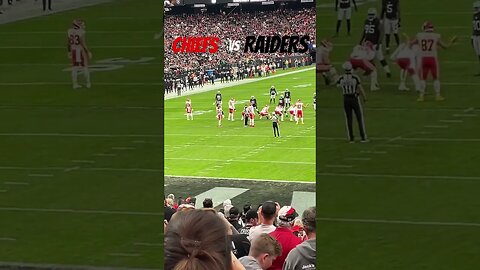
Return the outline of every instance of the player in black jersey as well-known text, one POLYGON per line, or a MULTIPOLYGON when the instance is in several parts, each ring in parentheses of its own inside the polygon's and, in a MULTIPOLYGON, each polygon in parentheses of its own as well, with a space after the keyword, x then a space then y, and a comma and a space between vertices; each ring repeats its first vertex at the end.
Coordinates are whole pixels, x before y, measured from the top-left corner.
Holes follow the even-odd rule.
POLYGON ((277 92, 274 86, 272 84, 272 87, 270 89, 270 104, 271 104, 273 100, 273 102, 275 105, 277 92))
POLYGON ((285 107, 285 100, 283 95, 281 95, 279 99, 279 101, 278 105, 280 105, 283 109, 284 114, 286 112, 285 107))
POLYGON ((365 21, 364 26, 364 30, 359 44, 362 45, 364 41, 368 41, 372 43, 375 50, 375 56, 380 62, 384 69, 389 79, 391 75, 390 69, 384 57, 382 47, 382 41, 381 34, 380 21, 377 16, 377 12, 375 8, 369 8, 367 18, 365 21))
POLYGON ((221 91, 217 91, 216 95, 215 96, 215 103, 214 101, 215 107, 218 107, 218 105, 222 105, 222 96, 220 92, 221 91))
POLYGON ((314 92, 313 95, 313 108, 315 112, 316 110, 316 92, 314 92))
POLYGON ((359 11, 358 10, 355 0, 336 0, 335 7, 335 11, 337 11, 337 16, 336 35, 334 36, 338 36, 341 25, 343 19, 346 19, 347 23, 347 31, 349 36, 350 36, 351 28, 351 22, 352 4, 352 2, 355 8, 355 11, 359 11))
POLYGON ((390 50, 390 38, 392 33, 394 34, 395 40, 398 48, 400 42, 399 37, 400 17, 400 13, 399 0, 383 0, 382 3, 381 19, 384 25, 385 41, 386 53, 389 54, 390 50))
POLYGON ((250 103, 252 105, 254 109, 257 113, 258 115, 259 111, 257 107, 257 101, 255 97, 253 96, 251 96, 250 103))
MULTIPOLYGON (((472 24, 473 22, 472 41, 472 46, 473 46, 478 59, 479 59, 480 62, 480 1, 476 1, 474 4, 474 12, 473 19, 472 24)), ((480 73, 479 73, 474 76, 480 76, 480 73)))
POLYGON ((285 103, 284 109, 285 108, 290 107, 291 103, 291 94, 289 90, 287 88, 284 93, 285 103))

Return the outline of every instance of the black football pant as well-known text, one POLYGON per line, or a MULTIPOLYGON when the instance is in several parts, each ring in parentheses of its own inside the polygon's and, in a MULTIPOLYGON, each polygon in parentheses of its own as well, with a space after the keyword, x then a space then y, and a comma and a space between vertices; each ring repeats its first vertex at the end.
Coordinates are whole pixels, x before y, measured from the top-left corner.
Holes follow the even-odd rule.
POLYGON ((43 0, 43 10, 46 11, 47 7, 47 3, 48 5, 48 9, 51 10, 52 10, 51 7, 51 0, 43 0))
POLYGON ((366 140, 366 135, 364 123, 363 113, 359 98, 355 95, 344 95, 344 109, 347 123, 347 128, 348 136, 350 141, 354 141, 353 128, 353 113, 355 113, 362 140, 366 140))
POLYGON ((276 136, 280 137, 279 129, 278 127, 278 123, 274 122, 273 123, 273 129, 274 137, 278 137, 276 136))

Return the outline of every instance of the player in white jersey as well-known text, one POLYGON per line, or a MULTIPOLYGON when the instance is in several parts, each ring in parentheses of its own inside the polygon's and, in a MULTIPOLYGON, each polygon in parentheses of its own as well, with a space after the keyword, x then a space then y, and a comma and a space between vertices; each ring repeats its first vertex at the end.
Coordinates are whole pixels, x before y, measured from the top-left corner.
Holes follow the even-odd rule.
POLYGON ((290 115, 290 121, 293 121, 294 116, 295 117, 295 121, 297 121, 296 116, 296 108, 295 104, 294 104, 290 106, 288 110, 290 115))
POLYGON ((247 108, 248 115, 249 119, 249 125, 252 127, 256 126, 254 125, 254 121, 255 115, 255 109, 253 105, 251 103, 247 108))
POLYGON ((304 124, 303 109, 304 105, 300 98, 298 99, 295 105, 296 111, 295 118, 297 126, 299 122, 299 118, 301 121, 302 126, 304 124))
POLYGON ((380 89, 378 82, 378 75, 377 70, 374 64, 372 63, 375 57, 375 50, 372 43, 369 41, 365 41, 360 45, 356 45, 353 50, 350 56, 350 62, 354 70, 359 69, 364 70, 365 74, 370 75, 371 81, 371 88, 370 86, 371 91, 375 91, 380 89))
POLYGON ((400 84, 398 89, 401 91, 407 91, 410 89, 406 86, 406 82, 407 74, 411 76, 414 82, 416 90, 420 92, 420 81, 418 76, 417 67, 417 55, 418 51, 414 47, 418 46, 414 44, 411 44, 408 36, 404 34, 404 42, 400 44, 398 48, 395 50, 391 56, 391 59, 396 62, 400 69, 400 84))
POLYGON ((270 116, 269 110, 269 106, 268 104, 264 106, 262 110, 261 110, 259 114, 260 114, 259 120, 260 119, 261 119, 265 116, 267 120, 268 120, 270 116))
POLYGON ((216 110, 216 117, 218 121, 218 127, 221 127, 222 126, 223 112, 222 108, 220 104, 218 104, 216 110))
POLYGON ((317 49, 316 54, 316 71, 322 75, 327 86, 331 84, 330 83, 337 74, 335 68, 331 63, 330 58, 330 54, 333 49, 333 45, 330 41, 325 39, 326 40, 322 40, 320 45, 317 49))
POLYGON ((434 80, 434 88, 436 96, 436 100, 440 101, 444 100, 440 93, 439 67, 438 60, 438 46, 445 49, 450 47, 455 41, 456 37, 452 38, 449 44, 444 43, 441 39, 440 34, 434 32, 434 27, 432 22, 428 21, 423 24, 423 32, 418 33, 415 40, 413 42, 414 44, 418 44, 420 48, 419 54, 420 70, 421 81, 420 86, 420 93, 419 97, 416 101, 424 101, 424 95, 426 88, 426 80, 430 72, 434 80))
POLYGON ((235 104, 235 98, 232 97, 229 101, 228 105, 229 107, 229 111, 228 120, 234 121, 235 104))
POLYGON ((86 85, 87 89, 91 87, 90 75, 88 67, 88 60, 92 58, 92 54, 88 48, 86 44, 85 37, 85 22, 79 19, 75 19, 72 24, 72 26, 67 32, 67 42, 68 56, 72 62, 72 78, 73 88, 76 89, 81 87, 78 83, 78 74, 81 70, 85 77, 86 85))
POLYGON ((284 121, 284 113, 283 113, 284 111, 283 106, 279 104, 275 109, 274 113, 279 117, 280 117, 280 121, 284 121))
POLYGON ((192 99, 188 98, 185 103, 186 115, 187 120, 193 120, 193 109, 192 105, 191 100, 192 99))

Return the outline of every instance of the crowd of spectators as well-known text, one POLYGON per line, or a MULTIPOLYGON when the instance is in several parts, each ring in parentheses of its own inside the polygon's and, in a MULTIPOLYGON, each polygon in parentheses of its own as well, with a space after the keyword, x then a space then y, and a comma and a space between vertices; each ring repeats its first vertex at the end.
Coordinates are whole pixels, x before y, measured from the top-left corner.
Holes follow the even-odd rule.
POLYGON ((202 202, 202 206, 196 206, 195 198, 177 199, 170 193, 165 200, 165 218, 164 222, 165 236, 165 270, 184 270, 188 269, 211 270, 316 270, 315 260, 316 256, 316 207, 311 207, 305 210, 301 217, 292 206, 280 206, 277 202, 267 201, 257 207, 253 207, 247 203, 242 208, 232 205, 231 200, 226 200, 215 210, 213 200, 207 198, 202 202))
POLYGON ((299 8, 297 9, 279 9, 267 11, 245 12, 232 12, 227 14, 223 11, 212 13, 204 13, 173 15, 168 13, 165 17, 165 32, 164 36, 165 54, 165 84, 167 93, 178 91, 177 87, 186 90, 195 87, 200 87, 207 83, 214 83, 216 79, 228 78, 228 81, 260 76, 267 76, 277 69, 284 69, 312 64, 311 54, 314 50, 315 38, 315 8, 299 8), (305 53, 271 53, 267 54, 257 53, 244 53, 242 48, 238 51, 228 51, 229 40, 240 41, 245 41, 246 37, 252 35, 257 36, 261 35, 265 36, 306 35, 310 37, 309 50, 305 53), (181 36, 214 36, 220 38, 219 50, 215 53, 172 53, 172 44, 175 38, 181 36))

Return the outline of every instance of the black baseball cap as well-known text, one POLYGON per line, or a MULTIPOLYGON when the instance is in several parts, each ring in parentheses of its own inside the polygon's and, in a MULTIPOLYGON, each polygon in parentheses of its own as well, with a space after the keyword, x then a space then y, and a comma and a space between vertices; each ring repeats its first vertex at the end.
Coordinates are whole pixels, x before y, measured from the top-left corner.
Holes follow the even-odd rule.
POLYGON ((256 211, 252 209, 250 210, 248 210, 245 216, 245 218, 247 221, 253 218, 256 219, 254 218, 258 218, 258 214, 257 211, 256 211))

